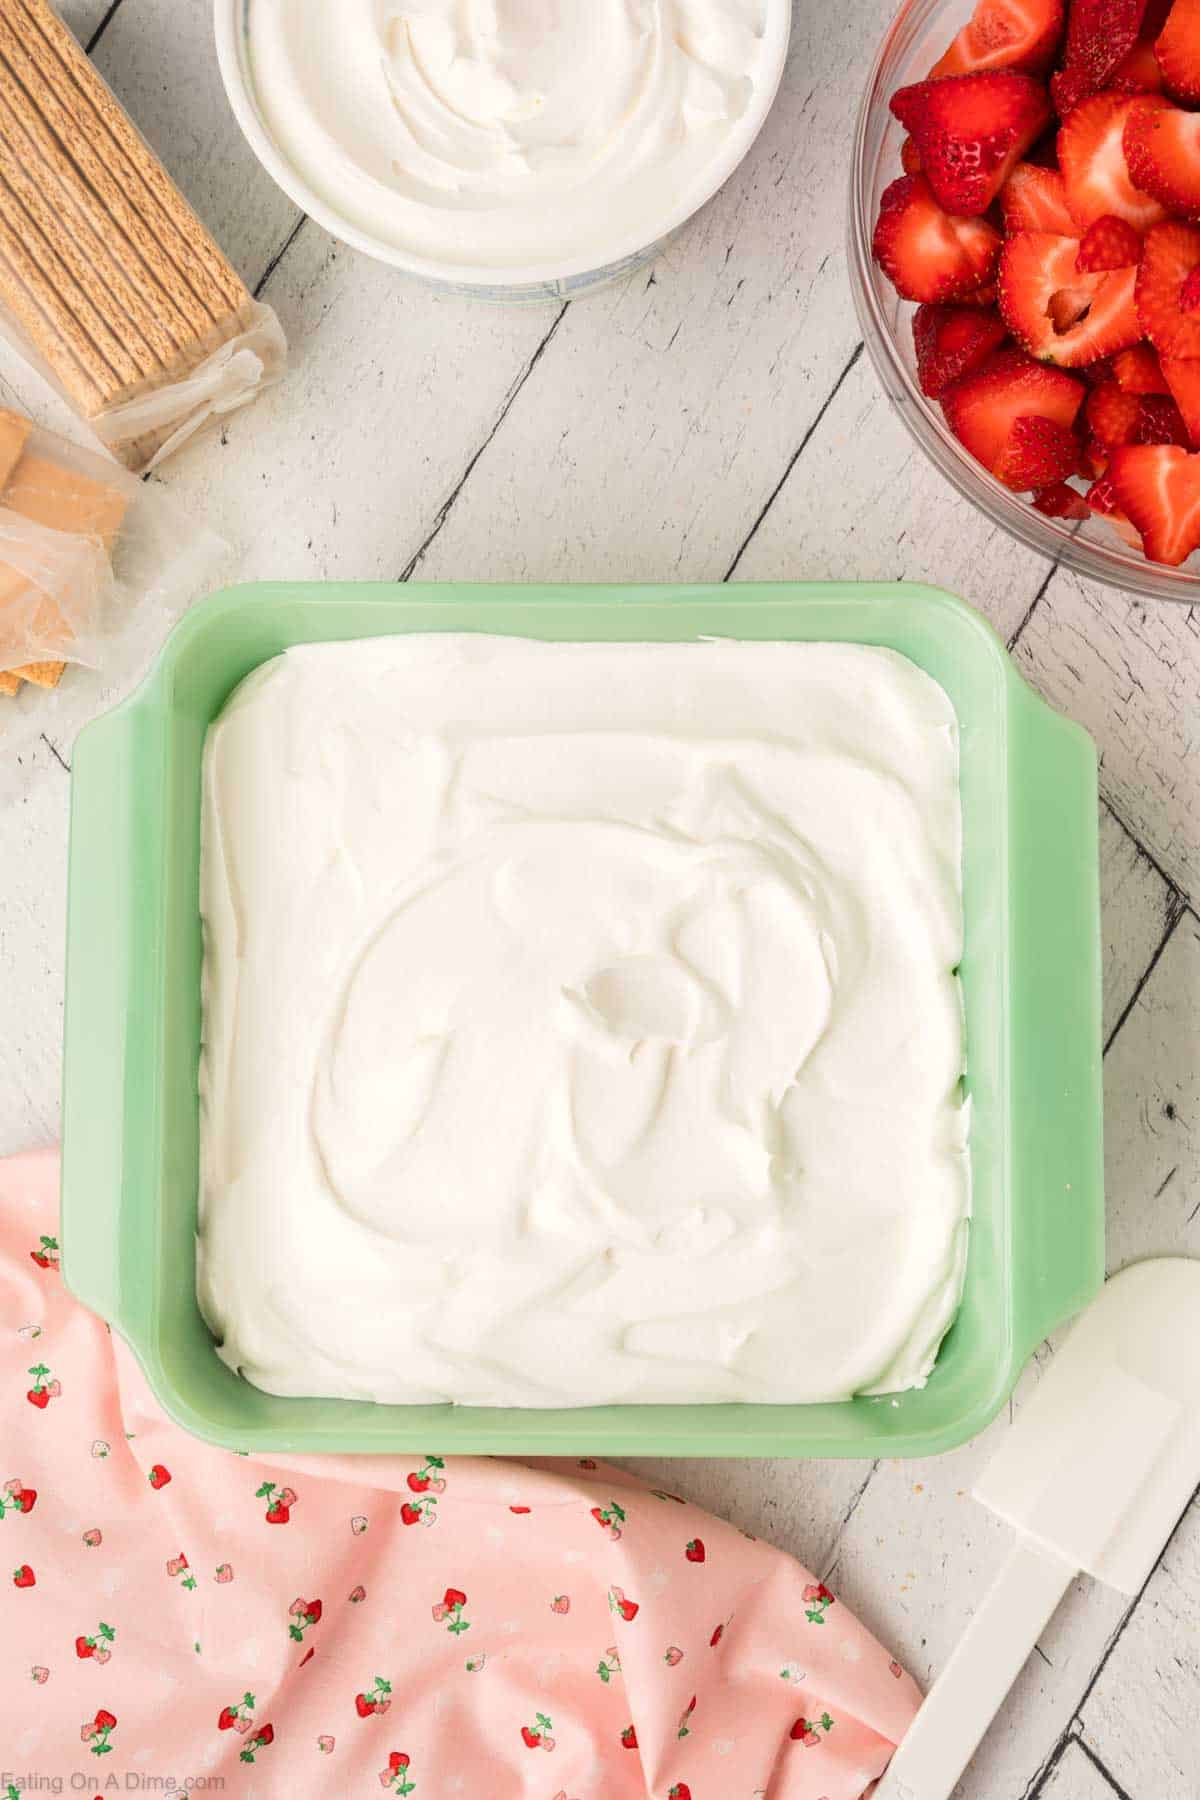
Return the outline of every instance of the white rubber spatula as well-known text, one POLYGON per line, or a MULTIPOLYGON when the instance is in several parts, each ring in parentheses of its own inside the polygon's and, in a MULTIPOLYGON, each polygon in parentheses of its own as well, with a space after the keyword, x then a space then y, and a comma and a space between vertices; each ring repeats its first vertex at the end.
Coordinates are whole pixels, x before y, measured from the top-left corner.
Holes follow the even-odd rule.
POLYGON ((1082 1570, 1129 1596, 1139 1591, 1200 1480, 1200 1260, 1162 1259, 1134 1264, 1109 1281, 1057 1352, 973 1493, 1015 1528, 1018 1535, 997 1578, 982 1600, 875 1792, 874 1800, 947 1800, 1070 1581, 1082 1570))

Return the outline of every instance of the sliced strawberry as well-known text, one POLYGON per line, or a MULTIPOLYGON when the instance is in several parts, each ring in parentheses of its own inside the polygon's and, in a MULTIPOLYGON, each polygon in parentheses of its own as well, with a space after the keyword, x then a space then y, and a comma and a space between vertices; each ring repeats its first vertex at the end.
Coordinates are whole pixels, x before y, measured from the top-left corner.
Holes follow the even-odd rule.
POLYGON ((1170 391, 1156 353, 1148 344, 1142 343, 1117 353, 1112 360, 1112 374, 1122 388, 1133 394, 1164 394, 1170 391))
POLYGON ((1079 472, 1081 456, 1079 440, 1073 430, 1054 421, 1037 415, 1021 415, 1014 420, 1008 442, 995 470, 997 477, 1007 485, 1019 491, 1035 489, 1066 478, 1079 472))
MULTIPOLYGON (((1171 381, 1164 360, 1168 358, 1200 357, 1200 313, 1185 311, 1181 305, 1182 291, 1193 269, 1200 264, 1200 229, 1173 221, 1154 226, 1146 235, 1136 283, 1136 306, 1142 329, 1164 361, 1164 374, 1171 381)), ((1180 405, 1186 417, 1188 407, 1180 405)))
POLYGON ((1045 486, 1073 471, 1078 462, 1079 446, 1072 430, 1086 391, 1082 383, 1058 370, 1034 361, 1018 350, 1010 348, 996 352, 985 364, 953 383, 941 397, 947 423, 966 449, 993 474, 1012 480, 1035 470, 1053 470, 1032 474, 1026 485, 1045 486), (1060 428, 1054 434, 1032 434, 1025 423, 1018 432, 1018 422, 1034 419, 1060 428), (1067 468, 1067 436, 1072 438, 1073 459, 1067 468))
POLYGON ((1000 312, 1010 331, 1034 357, 1066 367, 1079 367, 1138 342, 1143 332, 1134 301, 1136 268, 1080 275, 1075 265, 1079 246, 1075 239, 1041 232, 1022 232, 1006 241, 1000 263, 1000 312))
POLYGON ((1133 185, 1125 156, 1124 135, 1127 122, 1134 111, 1157 105, 1156 100, 1100 93, 1080 105, 1065 119, 1058 135, 1059 163, 1064 182, 1067 204, 1081 232, 1102 216, 1116 215, 1141 232, 1165 217, 1162 205, 1133 185))
POLYGON ((979 308, 922 305, 915 313, 912 326, 917 362, 919 384, 926 395, 936 399, 951 382, 980 365, 1007 337, 1006 327, 997 313, 979 308))
POLYGON ((980 70, 1008 68, 1031 73, 1041 73, 1052 62, 1062 28, 1064 15, 1063 0, 978 0, 972 17, 929 73, 935 78, 980 70))
POLYGON ((900 158, 902 168, 906 174, 914 175, 922 172, 922 163, 920 153, 911 137, 906 137, 901 147, 900 158))
POLYGON ((1115 447, 1135 440, 1141 414, 1142 399, 1123 391, 1114 380, 1090 391, 1085 402, 1084 414, 1088 431, 1105 452, 1111 452, 1115 447))
POLYGON ((1188 428, 1176 402, 1169 396, 1145 396, 1140 399, 1139 417, 1133 441, 1144 444, 1173 444, 1186 448, 1191 447, 1188 428))
POLYGON ((1043 86, 1028 75, 1002 70, 946 77, 905 87, 892 97, 890 109, 909 132, 920 154, 924 173, 940 206, 956 216, 979 216, 997 195, 1009 172, 1050 121, 1051 113, 1043 86))
POLYGON ((1097 479, 1104 475, 1107 469, 1109 458, 1108 452, 1093 438, 1088 437, 1085 441, 1081 458, 1081 473, 1093 479, 1097 479))
POLYGON ((1088 517, 1088 509, 1081 494, 1065 482, 1059 481, 1038 490, 1035 494, 1032 503, 1035 509, 1050 517, 1075 519, 1088 517))
POLYGON ((1200 115, 1182 110, 1165 97, 1157 96, 1138 101, 1126 121, 1123 138, 1126 163, 1133 182, 1172 213, 1192 218, 1200 218, 1200 115))
POLYGON ((1079 272, 1088 273, 1128 267, 1140 262, 1142 237, 1128 222, 1113 215, 1104 215, 1089 226, 1083 236, 1077 253, 1076 266, 1079 272))
POLYGON ((1163 376, 1179 409, 1193 447, 1200 447, 1200 361, 1191 358, 1185 359, 1164 357, 1161 364, 1163 376))
POLYGON ((1141 536, 1118 504, 1111 476, 1106 473, 1093 484, 1085 495, 1085 503, 1089 511, 1104 518, 1129 546, 1140 552, 1143 548, 1141 536))
POLYGON ((1063 235, 1077 236, 1078 231, 1067 205, 1063 180, 1057 169, 1047 169, 1027 161, 1016 163, 999 195, 1006 235, 1011 235, 1022 230, 1048 231, 1063 235))
POLYGON ((1113 378, 1112 365, 1112 359, 1103 357, 1080 368, 1079 372, 1087 383, 1091 386, 1100 386, 1113 378))
POLYGON ((1200 545, 1200 455, 1173 445, 1126 445, 1113 454, 1109 474, 1116 503, 1141 535, 1146 554, 1151 560, 1176 567, 1200 545))
POLYGON ((1065 116, 1082 102, 1105 87, 1111 74, 1137 41, 1146 9, 1146 0, 1071 0, 1067 24, 1064 66, 1051 80, 1051 93, 1060 115, 1065 116))
POLYGON ((1165 87, 1177 99, 1194 104, 1200 103, 1200 0, 1175 0, 1165 24, 1155 43, 1155 56, 1162 73, 1165 87))
POLYGON ((1192 270, 1185 280, 1180 291, 1179 302, 1182 312, 1189 313, 1200 310, 1200 267, 1192 270))
POLYGON ((904 299, 937 304, 974 292, 991 277, 999 251, 1000 237, 984 220, 953 217, 939 208, 924 175, 901 177, 884 191, 873 240, 873 254, 904 299))
POLYGON ((1155 42, 1151 37, 1143 35, 1116 66, 1106 84, 1109 89, 1130 95, 1159 93, 1163 91, 1165 84, 1162 70, 1155 52, 1155 42))

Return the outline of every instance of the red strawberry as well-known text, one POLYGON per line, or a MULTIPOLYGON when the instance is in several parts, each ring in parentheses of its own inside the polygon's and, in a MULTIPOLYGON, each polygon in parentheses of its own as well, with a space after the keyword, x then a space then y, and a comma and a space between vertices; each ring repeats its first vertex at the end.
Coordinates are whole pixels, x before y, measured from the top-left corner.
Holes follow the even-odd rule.
POLYGON ((1079 246, 1075 239, 1037 232, 1021 232, 1005 243, 1000 265, 1000 312, 1010 331, 1034 357, 1065 367, 1076 367, 1107 356, 1138 341, 1143 331, 1134 298, 1137 273, 1135 267, 1082 275, 1075 266, 1079 246))
POLYGON ((522 1726, 521 1731, 522 1738, 527 1747, 533 1749, 537 1748, 541 1742, 541 1733, 527 1726, 522 1726))
POLYGON ((401 1517, 403 1525, 410 1526, 419 1523, 422 1515, 419 1509, 415 1508, 409 1503, 405 1502, 401 1509, 401 1517))
POLYGON ((1078 230, 1067 204, 1063 178, 1057 169, 1047 169, 1029 161, 1016 163, 999 195, 1006 236, 1021 230, 1049 231, 1061 235, 1078 236, 1078 230))
POLYGON ((530 1514, 532 1509, 528 1506, 522 1505, 510 1505, 509 1509, 510 1513, 517 1515, 525 1515, 530 1514))
POLYGON ((1136 394, 1162 394, 1170 391, 1157 356, 1150 346, 1143 343, 1117 353, 1112 360, 1112 375, 1126 391, 1136 394))
POLYGON ((431 1477, 413 1472, 407 1476, 407 1484, 410 1490, 416 1493, 424 1493, 431 1486, 431 1477))
POLYGON ((38 1251, 31 1251, 30 1256, 40 1268, 46 1269, 53 1266, 51 1259, 45 1253, 38 1251))
POLYGON ((1147 557, 1171 566, 1181 565, 1200 544, 1200 453, 1192 453, 1174 445, 1128 445, 1115 451, 1108 474, 1117 504, 1141 536, 1147 557))
POLYGON ((724 1624, 718 1624, 714 1630, 710 1638, 710 1647, 716 1647, 720 1642, 724 1634, 724 1624))
POLYGON ((14 1497, 22 1513, 28 1513, 32 1511, 36 1503, 37 1497, 37 1490, 21 1487, 14 1497))
POLYGON ((289 1522, 290 1517, 290 1508, 276 1501, 265 1513, 266 1521, 273 1524, 289 1522))
POLYGON ((1124 127, 1123 144, 1128 171, 1136 186, 1155 198, 1170 212, 1190 218, 1200 217, 1200 116, 1177 107, 1165 97, 1149 97, 1136 103, 1124 127))
POLYGON ((1035 509, 1050 517, 1075 519, 1088 517, 1088 509, 1081 494, 1064 482, 1058 482, 1036 491, 1032 503, 1035 509))
POLYGON ((392 1750, 388 1758, 388 1768, 394 1772, 399 1772, 409 1767, 411 1759, 408 1754, 392 1750))
POLYGON ((1007 336, 1006 328, 997 313, 975 308, 922 305, 914 314, 912 326, 920 387, 926 395, 935 398, 954 380, 978 366, 1007 336))
POLYGON ((319 1622, 324 1611, 321 1599, 315 1599, 305 1603, 305 1614, 311 1623, 319 1622))
POLYGON ((706 1552, 704 1542, 697 1538, 688 1542, 685 1551, 686 1559, 690 1562, 699 1564, 704 1562, 706 1558, 706 1552))
POLYGON ((1157 100, 1102 93, 1084 102, 1066 117, 1057 138, 1058 157, 1068 207, 1081 232, 1101 217, 1114 215, 1141 231, 1163 219, 1165 209, 1154 199, 1135 186, 1126 159, 1126 129, 1131 118, 1158 105, 1157 100))
POLYGON ((78 1659, 87 1659, 93 1656, 95 1646, 84 1636, 77 1636, 75 1640, 75 1649, 78 1659))
POLYGON ((1086 273, 1118 269, 1135 265, 1140 261, 1142 242, 1140 234, 1128 222, 1113 215, 1103 215, 1089 226, 1083 235, 1076 257, 1076 267, 1079 272, 1086 273))
POLYGON ((638 1741, 635 1727, 630 1723, 621 1733, 621 1745, 627 1749, 638 1749, 638 1741))
POLYGON ((1175 0, 1163 29, 1154 46, 1155 56, 1168 91, 1177 98, 1191 104, 1200 103, 1200 0, 1175 0))
MULTIPOLYGON (((983 367, 950 386, 941 400, 948 425, 971 454, 994 474, 1012 465, 1014 427, 1021 418, 1042 418, 1071 432, 1086 392, 1082 383, 1061 371, 1033 361, 1018 350, 999 351, 983 367)), ((1048 481, 1038 480, 1030 485, 1045 486, 1048 481)))
POLYGON ((1183 289, 1193 269, 1200 264, 1200 229, 1173 221, 1155 226, 1147 233, 1136 283, 1136 305, 1141 326, 1165 364, 1167 358, 1200 357, 1200 314, 1183 310, 1181 302, 1183 289))
POLYGON ((1106 85, 1109 89, 1128 94, 1146 94, 1162 92, 1165 84, 1162 70, 1157 56, 1153 39, 1143 35, 1115 67, 1106 85))
POLYGON ((1063 0, 978 0, 973 15, 929 73, 935 77, 955 75, 983 69, 1011 68, 1037 74, 1052 62, 1063 23, 1063 0))
POLYGON ((455 1588, 447 1588, 444 1595, 443 1603, 448 1609, 457 1606, 465 1606, 468 1598, 464 1592, 455 1588))
POLYGON ((668 1792, 669 1800, 692 1800, 691 1790, 689 1785, 683 1781, 673 1785, 668 1792))
POLYGON ((982 215, 1000 190, 1008 174, 1050 121, 1051 112, 1044 88, 1029 75, 1003 70, 959 75, 918 83, 898 91, 890 100, 891 113, 907 128, 920 154, 922 170, 940 207, 957 216, 982 215))
POLYGON ((901 177, 884 191, 873 239, 873 255, 903 298, 919 302, 946 302, 973 293, 990 278, 1000 247, 999 235, 984 220, 953 217, 940 209, 924 175, 901 177))
POLYGON ((94 1718, 94 1723, 98 1732, 115 1727, 117 1723, 117 1717, 106 1709, 100 1708, 94 1718))
POLYGON ((1104 88, 1112 72, 1136 43, 1146 9, 1146 0, 1070 0, 1065 47, 1064 68, 1051 79, 1051 93, 1059 113, 1064 116, 1081 102, 1104 88))
POLYGON ((1008 486, 1020 491, 1035 489, 1076 473, 1080 466, 1081 451, 1078 438, 1071 430, 1046 419, 1035 416, 1022 416, 1014 421, 1008 447, 995 473, 1008 486))
POLYGON ((13 1574, 13 1584, 19 1588, 29 1588, 36 1584, 36 1578, 31 1567, 26 1563, 18 1567, 13 1574))
POLYGON ((618 1602, 618 1610, 624 1622, 632 1622, 639 1610, 639 1604, 627 1598, 622 1597, 618 1602))
POLYGON ((45 1409, 49 1402, 50 1395, 46 1388, 33 1388, 27 1391, 26 1398, 31 1404, 40 1409, 45 1409))
POLYGON ((218 1729, 227 1730, 233 1728, 238 1716, 237 1712, 226 1705, 221 1711, 218 1720, 218 1729))
POLYGON ((269 1723, 265 1723, 256 1733, 257 1740, 260 1745, 266 1746, 271 1744, 274 1740, 274 1735, 273 1726, 269 1723))
POLYGON ((807 1720, 802 1717, 793 1722, 790 1732, 790 1738, 795 1741, 802 1741, 808 1733, 809 1729, 807 1720))
POLYGON ((1095 439, 1106 452, 1119 445, 1134 441, 1141 414, 1141 398, 1123 391, 1115 381, 1110 381, 1090 391, 1084 404, 1084 414, 1088 428, 1095 439))
POLYGON ((374 1699, 365 1693, 360 1692, 355 1697, 356 1710, 360 1718, 364 1718, 373 1714, 375 1707, 374 1699))
POLYGON ((1192 359, 1163 358, 1162 372, 1183 419, 1192 445, 1200 448, 1200 361, 1192 359))
POLYGON ((1140 402, 1139 416, 1133 442, 1145 444, 1175 444, 1185 448, 1189 448, 1190 440, 1188 428, 1177 404, 1171 396, 1143 396, 1140 402))
POLYGON ((157 1490, 168 1484, 172 1478, 166 1467, 159 1463, 155 1463, 150 1469, 148 1475, 149 1486, 157 1490))

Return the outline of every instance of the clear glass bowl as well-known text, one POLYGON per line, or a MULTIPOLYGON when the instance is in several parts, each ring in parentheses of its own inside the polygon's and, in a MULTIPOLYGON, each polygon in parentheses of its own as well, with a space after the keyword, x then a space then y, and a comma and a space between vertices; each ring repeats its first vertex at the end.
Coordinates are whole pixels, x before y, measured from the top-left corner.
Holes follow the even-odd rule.
POLYGON ((1099 517, 1077 522, 1051 519, 1035 511, 1029 501, 1007 489, 970 456, 950 432, 938 405, 920 393, 910 327, 914 307, 901 299, 871 257, 871 239, 883 189, 901 174, 900 153, 904 132, 887 108, 896 89, 923 78, 971 13, 973 0, 905 0, 890 26, 874 60, 857 121, 852 163, 849 234, 849 263, 854 299, 864 339, 882 384, 914 438, 943 475, 990 520, 1035 551, 1083 575, 1137 595, 1193 605, 1200 596, 1200 566, 1173 568, 1151 563, 1140 553, 1125 546, 1099 517))

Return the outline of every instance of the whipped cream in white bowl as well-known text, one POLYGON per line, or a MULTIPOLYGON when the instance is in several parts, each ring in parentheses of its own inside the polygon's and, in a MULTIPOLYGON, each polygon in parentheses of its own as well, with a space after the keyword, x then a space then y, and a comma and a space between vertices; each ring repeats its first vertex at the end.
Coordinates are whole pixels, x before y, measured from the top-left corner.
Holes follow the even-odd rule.
POLYGON ((792 0, 303 0, 215 0, 217 44, 223 79, 240 126, 266 170, 307 213, 350 245, 445 288, 501 300, 564 297, 598 286, 638 266, 715 193, 742 160, 765 120, 783 74, 792 0))

